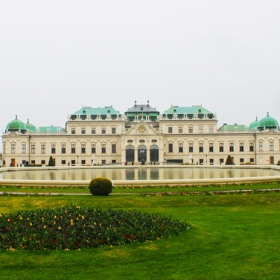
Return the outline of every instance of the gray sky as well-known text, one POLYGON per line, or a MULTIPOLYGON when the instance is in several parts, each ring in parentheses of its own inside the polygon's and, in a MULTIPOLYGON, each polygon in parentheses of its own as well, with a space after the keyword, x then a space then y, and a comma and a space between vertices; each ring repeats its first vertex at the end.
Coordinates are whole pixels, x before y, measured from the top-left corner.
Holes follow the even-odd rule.
POLYGON ((140 105, 150 99, 150 104, 162 112, 172 105, 187 106, 201 104, 207 109, 217 114, 220 126, 225 122, 249 125, 256 116, 260 119, 265 116, 267 111, 280 122, 280 34, 280 1, 98 1, 0 1, 0 107, 1 113, 0 124, 1 132, 16 115, 25 123, 28 117, 35 126, 52 125, 64 126, 68 115, 80 109, 82 105, 95 107, 111 105, 122 113, 134 104, 135 98, 140 105))

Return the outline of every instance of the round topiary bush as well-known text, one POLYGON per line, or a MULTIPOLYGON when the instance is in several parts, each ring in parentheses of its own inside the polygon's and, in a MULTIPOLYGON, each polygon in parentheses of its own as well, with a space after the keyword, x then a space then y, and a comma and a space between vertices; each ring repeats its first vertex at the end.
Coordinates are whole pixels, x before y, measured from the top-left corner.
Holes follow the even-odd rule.
POLYGON ((92 195, 107 196, 112 192, 112 183, 109 179, 100 177, 101 178, 96 178, 92 179, 89 185, 89 188, 92 195))

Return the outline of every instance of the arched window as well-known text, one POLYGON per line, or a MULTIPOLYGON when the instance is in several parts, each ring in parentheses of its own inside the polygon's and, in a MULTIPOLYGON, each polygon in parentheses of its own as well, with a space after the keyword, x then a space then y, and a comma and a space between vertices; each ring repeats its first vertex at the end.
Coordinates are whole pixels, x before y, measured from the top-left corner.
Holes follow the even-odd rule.
POLYGON ((158 162, 159 160, 159 149, 157 145, 152 145, 150 148, 150 161, 153 162, 158 162))
POLYGON ((126 148, 126 162, 134 162, 134 146, 130 145, 129 144, 126 148))
POLYGON ((138 148, 138 162, 145 162, 147 161, 147 157, 146 146, 142 145, 141 144, 138 148))

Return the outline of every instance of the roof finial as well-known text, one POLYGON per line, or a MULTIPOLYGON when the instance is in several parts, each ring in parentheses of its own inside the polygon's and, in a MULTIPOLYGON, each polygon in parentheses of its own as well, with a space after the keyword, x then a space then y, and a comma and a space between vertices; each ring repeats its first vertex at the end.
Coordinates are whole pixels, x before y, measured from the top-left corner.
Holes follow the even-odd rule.
POLYGON ((149 100, 147 100, 147 106, 149 106, 149 100))
POLYGON ((267 112, 267 117, 269 117, 269 112, 267 112))
POLYGON ((27 123, 29 123, 29 119, 27 119, 27 123))
POLYGON ((16 121, 17 119, 17 114, 15 117, 16 121))
POLYGON ((137 102, 136 100, 136 98, 135 101, 134 100, 135 103, 135 107, 137 102))

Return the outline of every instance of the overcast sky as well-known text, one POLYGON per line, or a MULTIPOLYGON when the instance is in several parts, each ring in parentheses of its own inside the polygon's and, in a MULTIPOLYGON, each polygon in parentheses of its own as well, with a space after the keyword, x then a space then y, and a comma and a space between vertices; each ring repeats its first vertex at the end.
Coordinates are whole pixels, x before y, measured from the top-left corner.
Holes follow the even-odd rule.
POLYGON ((101 107, 111 105, 122 113, 134 105, 134 99, 139 104, 145 104, 149 99, 150 105, 162 112, 172 105, 187 106, 199 104, 218 115, 218 127, 225 123, 236 123, 248 125, 257 117, 261 119, 268 112, 280 122, 280 1, 102 1, 0 1, 0 123, 1 133, 16 114, 24 123, 28 118, 35 126, 52 125, 64 126, 68 115, 75 112, 83 106, 101 107))

